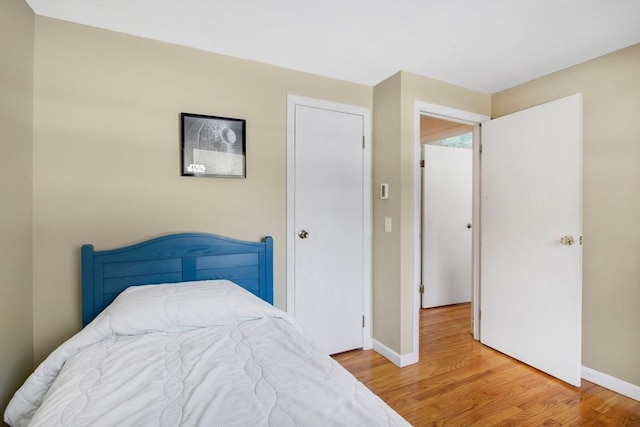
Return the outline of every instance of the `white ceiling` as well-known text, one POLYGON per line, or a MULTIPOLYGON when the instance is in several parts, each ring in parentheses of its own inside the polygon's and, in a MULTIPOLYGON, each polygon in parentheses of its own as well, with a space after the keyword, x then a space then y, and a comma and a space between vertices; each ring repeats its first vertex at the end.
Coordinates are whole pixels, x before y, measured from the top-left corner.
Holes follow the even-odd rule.
POLYGON ((261 62, 372 86, 400 70, 408 71, 486 93, 493 93, 640 42, 640 0, 315 0, 26 0, 36 14, 261 62))

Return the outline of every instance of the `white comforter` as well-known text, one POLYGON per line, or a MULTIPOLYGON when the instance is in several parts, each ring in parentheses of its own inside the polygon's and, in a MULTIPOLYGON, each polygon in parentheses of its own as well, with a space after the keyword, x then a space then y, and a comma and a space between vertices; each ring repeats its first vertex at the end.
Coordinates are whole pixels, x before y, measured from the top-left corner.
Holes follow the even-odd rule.
POLYGON ((167 285, 141 286, 127 289, 89 325, 53 352, 36 370, 16 393, 5 412, 5 421, 13 426, 218 426, 383 426, 408 425, 402 418, 331 358, 315 351, 297 323, 284 312, 266 303, 233 283, 226 281, 207 281, 167 285))

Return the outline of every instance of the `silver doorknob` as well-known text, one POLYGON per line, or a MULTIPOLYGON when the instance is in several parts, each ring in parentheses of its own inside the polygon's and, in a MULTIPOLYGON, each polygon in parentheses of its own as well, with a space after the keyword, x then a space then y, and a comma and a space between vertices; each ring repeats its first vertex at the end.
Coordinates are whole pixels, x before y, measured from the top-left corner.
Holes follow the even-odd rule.
POLYGON ((567 235, 564 236, 560 238, 560 243, 563 245, 569 246, 574 244, 575 240, 574 240, 573 236, 567 235))
POLYGON ((305 239, 309 237, 309 233, 305 230, 302 230, 298 232, 298 236, 302 239, 305 239))

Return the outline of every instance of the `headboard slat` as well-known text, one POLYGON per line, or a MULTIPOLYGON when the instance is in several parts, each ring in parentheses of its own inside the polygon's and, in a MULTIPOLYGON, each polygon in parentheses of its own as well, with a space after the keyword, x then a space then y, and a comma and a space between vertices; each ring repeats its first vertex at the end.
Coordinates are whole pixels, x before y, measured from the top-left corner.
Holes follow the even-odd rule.
POLYGON ((119 293, 126 289, 127 287, 151 284, 174 283, 184 281, 183 278, 182 272, 175 272, 171 273, 163 273, 143 275, 136 275, 124 277, 108 278, 103 279, 103 285, 102 289, 103 293, 119 293))
POLYGON ((125 277, 130 276, 150 274, 171 273, 182 272, 182 260, 179 258, 166 258, 168 259, 150 260, 142 260, 130 262, 103 263, 104 268, 103 273, 105 278, 125 277))

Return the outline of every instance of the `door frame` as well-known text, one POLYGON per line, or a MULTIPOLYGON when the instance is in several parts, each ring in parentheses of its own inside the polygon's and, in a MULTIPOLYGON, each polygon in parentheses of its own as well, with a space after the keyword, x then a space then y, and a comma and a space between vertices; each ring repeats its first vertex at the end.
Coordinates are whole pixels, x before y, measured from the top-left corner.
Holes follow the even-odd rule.
POLYGON ((362 152, 363 170, 363 253, 363 286, 362 307, 365 318, 362 335, 362 341, 363 349, 372 349, 372 252, 371 243, 372 227, 371 223, 372 213, 371 136, 371 110, 367 108, 324 100, 288 94, 287 99, 287 138, 286 195, 287 222, 286 257, 286 311, 295 318, 295 240, 296 236, 294 218, 295 194, 295 110, 298 105, 329 110, 362 116, 363 122, 364 147, 362 152))
MULTIPOLYGON (((480 289, 479 276, 480 256, 479 252, 480 242, 480 211, 479 207, 480 197, 480 125, 492 118, 485 115, 420 101, 415 101, 414 110, 414 159, 420 159, 420 116, 426 115, 445 120, 474 126, 473 145, 472 233, 472 316, 471 323, 474 339, 479 341, 480 337, 479 322, 474 320, 479 318, 479 311, 480 289)), ((420 300, 419 296, 421 281, 421 257, 422 253, 421 246, 422 227, 421 220, 421 200, 422 194, 421 169, 419 160, 414 162, 414 230, 418 231, 414 233, 414 270, 413 274, 414 282, 414 341, 413 345, 414 353, 418 353, 419 343, 419 320, 420 300)))

